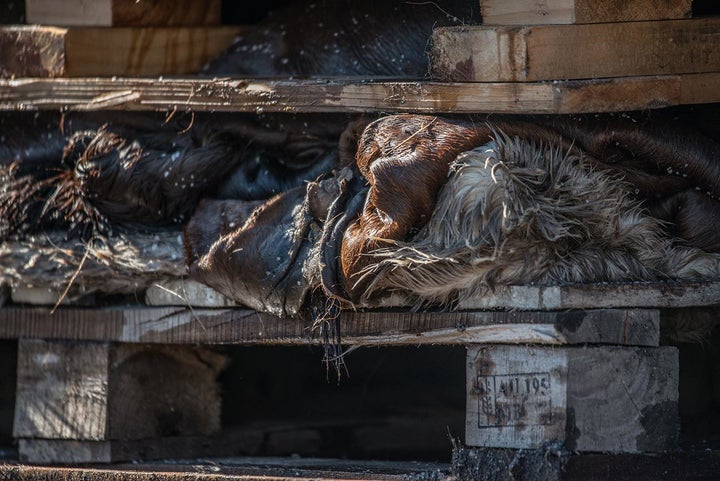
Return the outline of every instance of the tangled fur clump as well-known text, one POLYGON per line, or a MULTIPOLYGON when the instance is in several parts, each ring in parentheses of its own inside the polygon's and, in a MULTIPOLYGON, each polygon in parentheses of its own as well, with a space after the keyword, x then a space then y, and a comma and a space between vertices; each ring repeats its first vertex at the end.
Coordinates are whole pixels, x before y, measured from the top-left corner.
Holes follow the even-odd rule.
POLYGON ((397 241, 392 246, 369 253, 371 260, 358 281, 368 283, 363 295, 363 302, 382 292, 400 291, 411 296, 418 303, 448 304, 485 294, 496 285, 529 284, 547 285, 652 280, 694 280, 716 278, 720 275, 720 256, 675 243, 665 234, 662 222, 648 213, 634 195, 633 189, 619 175, 591 168, 578 150, 565 151, 559 147, 496 134, 494 141, 459 155, 451 167, 448 181, 439 193, 435 209, 427 224, 409 242, 397 241))

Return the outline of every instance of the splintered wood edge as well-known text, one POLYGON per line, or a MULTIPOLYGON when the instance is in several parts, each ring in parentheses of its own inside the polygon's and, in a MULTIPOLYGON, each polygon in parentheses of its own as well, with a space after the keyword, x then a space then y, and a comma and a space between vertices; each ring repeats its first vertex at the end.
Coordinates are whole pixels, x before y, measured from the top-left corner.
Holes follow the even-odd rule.
POLYGON ((720 72, 710 73, 605 79, 518 83, 513 82, 465 83, 448 83, 427 81, 393 81, 349 79, 294 80, 170 78, 28 78, 0 81, 0 110, 37 110, 44 109, 70 111, 119 110, 151 111, 166 110, 261 112, 384 112, 453 113, 537 113, 549 114, 607 112, 660 108, 669 106, 720 101, 720 72))

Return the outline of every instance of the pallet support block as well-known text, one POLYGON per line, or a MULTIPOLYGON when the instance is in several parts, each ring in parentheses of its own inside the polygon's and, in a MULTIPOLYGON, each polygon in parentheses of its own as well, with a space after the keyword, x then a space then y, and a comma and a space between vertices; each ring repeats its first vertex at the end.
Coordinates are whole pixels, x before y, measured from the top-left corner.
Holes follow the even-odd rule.
POLYGON ((660 452, 676 448, 679 434, 678 395, 678 353, 674 347, 639 348, 610 346, 598 347, 542 347, 485 345, 468 347, 467 374, 466 444, 472 446, 529 449, 561 444, 571 451, 632 453, 639 452, 660 452))
POLYGON ((593 0, 480 0, 483 25, 490 25, 570 24, 640 21, 689 18, 691 14, 692 0, 612 0, 601 2, 593 0))
POLYGON ((571 25, 486 26, 444 27, 433 30, 431 54, 431 77, 441 81, 464 82, 530 82, 563 79, 594 79, 620 77, 689 74, 717 72, 720 64, 720 17, 694 19, 571 25))
POLYGON ((20 458, 25 461, 40 463, 108 462, 118 460, 110 455, 110 442, 118 440, 150 440, 170 436, 208 435, 220 428, 220 398, 215 379, 225 362, 224 357, 207 349, 184 346, 159 346, 112 344, 105 342, 74 342, 31 340, 19 340, 18 351, 17 391, 13 435, 19 439, 20 458))
POLYGON ((176 26, 216 25, 221 23, 221 0, 212 0, 201 2, 193 0, 154 0, 150 1, 128 0, 25 0, 27 23, 63 26, 176 26))

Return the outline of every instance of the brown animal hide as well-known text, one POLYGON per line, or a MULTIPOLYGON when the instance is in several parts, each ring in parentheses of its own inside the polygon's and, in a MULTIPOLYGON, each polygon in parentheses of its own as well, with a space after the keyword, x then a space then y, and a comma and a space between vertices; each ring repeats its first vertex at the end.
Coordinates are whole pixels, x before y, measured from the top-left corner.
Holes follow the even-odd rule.
POLYGON ((717 276, 715 260, 690 262, 700 254, 678 248, 676 256, 667 254, 672 248, 665 226, 642 209, 643 203, 652 204, 697 185, 706 196, 681 214, 675 232, 690 244, 711 249, 719 237, 708 228, 702 212, 717 211, 715 196, 720 181, 717 144, 705 138, 661 127, 644 128, 633 123, 595 119, 590 129, 573 121, 548 121, 541 125, 498 118, 479 123, 406 115, 384 118, 369 125, 360 141, 357 155, 358 167, 371 186, 361 215, 344 232, 340 256, 346 291, 356 302, 384 289, 417 290, 436 281, 448 290, 441 295, 422 294, 426 299, 446 302, 459 290, 477 294, 479 284, 540 282, 551 283, 674 278, 685 279, 717 276), (449 165, 461 154, 492 140, 521 138, 523 143, 503 141, 492 150, 499 166, 540 169, 535 181, 510 168, 505 175, 514 182, 500 197, 503 202, 479 202, 471 210, 445 211, 448 204, 463 205, 456 198, 464 194, 476 199, 498 190, 484 181, 473 190, 467 185, 457 185, 435 206, 437 193, 450 171, 449 165), (521 249, 528 259, 513 258, 503 246, 519 232, 526 232, 522 245, 538 241, 536 248, 521 249), (621 227, 593 232, 587 225, 592 219, 605 223, 612 206, 630 217, 616 220, 621 227), (467 246, 485 261, 458 253, 448 254, 449 242, 467 246), (558 207, 560 201, 569 201, 568 212, 583 212, 583 202, 598 209, 587 216, 570 215, 558 207), (583 189, 546 191, 556 182, 565 183, 572 181, 583 185, 583 189), (469 232, 448 231, 444 223, 454 226, 466 221, 464 216, 472 216, 469 232), (581 181, 583 173, 603 170, 613 175, 581 181), (513 207, 518 210, 519 227, 506 231, 513 207), (628 243, 608 249, 603 237, 628 243), (421 266, 436 265, 442 258, 446 269, 425 269, 421 266), (639 232, 652 245, 634 244, 639 232), (519 193, 536 190, 523 205, 519 193), (575 164, 571 171, 558 170, 553 165, 575 164), (572 226, 587 230, 582 234, 564 232, 572 226), (552 244, 555 239, 569 239, 567 245, 552 244), (611 200, 611 206, 601 206, 606 194, 611 200), (582 192, 595 192, 595 197, 581 196, 582 192), (555 157, 575 160, 556 162, 555 157), (530 159, 541 159, 528 167, 530 159), (469 269, 480 264, 480 272, 469 269), (630 186, 613 193, 620 185, 630 186), (661 187, 652 189, 653 180, 661 187), (632 255, 620 256, 625 249, 632 255), (570 261, 552 260, 556 256, 570 261), (458 283, 450 282, 458 274, 458 283))
POLYGON ((438 0, 434 2, 407 2, 399 0, 307 0, 302 2, 295 1, 272 12, 251 30, 239 37, 231 48, 208 65, 205 72, 217 75, 233 75, 283 76, 293 75, 386 76, 423 78, 427 72, 427 43, 434 27, 458 25, 479 19, 479 9, 464 0, 438 0))
POLYGON ((718 210, 713 194, 717 161, 715 143, 704 137, 674 133, 689 145, 673 144, 668 129, 610 118, 582 126, 577 120, 493 118, 475 122, 414 115, 397 115, 369 123, 358 143, 356 159, 359 176, 342 175, 287 192, 267 202, 251 204, 204 204, 186 229, 186 247, 192 276, 240 302, 279 314, 297 314, 308 293, 321 287, 329 298, 347 305, 372 303, 375 296, 398 290, 417 303, 452 303, 459 298, 481 295, 496 284, 551 284, 674 279, 694 280, 719 278, 718 236, 707 225, 718 210), (611 136, 599 127, 604 121, 611 136), (651 190, 653 178, 661 187, 651 190), (702 185, 704 193, 690 187, 702 185))

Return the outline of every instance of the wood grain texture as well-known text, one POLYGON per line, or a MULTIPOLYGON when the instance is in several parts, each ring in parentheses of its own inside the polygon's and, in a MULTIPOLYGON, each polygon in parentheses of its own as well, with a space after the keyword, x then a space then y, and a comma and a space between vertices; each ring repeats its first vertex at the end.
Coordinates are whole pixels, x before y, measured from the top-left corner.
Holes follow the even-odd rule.
POLYGON ((487 26, 436 28, 432 36, 431 73, 434 78, 446 81, 500 82, 603 78, 712 72, 720 72, 720 17, 653 22, 626 22, 577 25, 525 26, 487 26))
POLYGON ((641 348, 601 347, 563 347, 559 348, 485 345, 468 348, 466 444, 473 446, 516 448, 539 448, 550 442, 561 442, 570 451, 621 452, 661 452, 676 449, 679 435, 678 392, 678 352, 672 347, 641 348))
POLYGON ((0 466, 0 475, 12 480, 19 479, 25 481, 86 481, 90 479, 102 481, 316 481, 346 480, 351 481, 406 481, 410 479, 422 479, 433 476, 429 479, 453 481, 446 473, 450 469, 446 464, 438 463, 326 460, 282 459, 256 458, 255 463, 247 462, 234 467, 231 463, 234 459, 223 459, 223 465, 210 461, 194 460, 192 465, 160 463, 152 464, 134 464, 116 465, 105 468, 99 467, 46 467, 9 464, 0 466))
POLYGON ((195 0, 84 0, 25 0, 27 23, 60 26, 186 26, 215 25, 220 24, 221 0, 212 0, 200 2, 195 0))
POLYGON ((54 342, 38 340, 20 340, 18 350, 17 391, 13 435, 17 438, 34 438, 92 440, 102 440, 108 435, 107 411, 109 343, 54 342))
POLYGON ((226 297, 217 291, 210 287, 190 279, 180 278, 181 279, 161 280, 151 285, 145 292, 145 303, 150 306, 182 306, 205 307, 226 307, 237 306, 236 302, 226 297))
POLYGON ((459 305, 459 309, 489 309, 510 306, 520 309, 568 309, 593 307, 598 308, 625 307, 663 307, 670 308, 720 304, 720 282, 692 283, 660 282, 662 283, 595 284, 541 287, 533 286, 509 286, 499 287, 495 290, 494 295, 465 301, 459 305))
POLYGON ((237 27, 159 27, 155 28, 133 27, 69 27, 65 28, 32 26, 28 27, 0 27, 0 58, 2 66, 0 73, 1 77, 55 77, 62 76, 163 75, 195 73, 208 61, 229 46, 241 30, 237 27))
POLYGON ((81 111, 96 110, 130 110, 147 111, 166 110, 195 111, 321 113, 366 112, 467 113, 545 113, 549 114, 606 112, 651 109, 676 105, 720 102, 720 73, 705 73, 609 79, 521 83, 511 82, 481 83, 455 83, 336 79, 319 80, 205 79, 73 78, 0 80, 0 110, 17 110, 56 109, 81 111))
POLYGON ((600 2, 593 0, 480 0, 483 25, 523 25, 546 24, 571 24, 640 21, 689 18, 691 13, 692 0, 612 0, 600 2))
MULTIPOLYGON (((13 436, 17 438, 36 438, 48 440, 96 441, 156 438, 172 435, 209 435, 220 428, 220 395, 215 382, 226 358, 207 349, 188 346, 154 346, 83 342, 27 340, 19 340, 17 393, 13 436)), ((79 444, 76 450, 70 442, 69 452, 78 452, 77 456, 93 456, 101 461, 108 448, 93 443, 79 444)), ((63 462, 77 462, 72 454, 63 462)))
MULTIPOLYGON (((393 345, 460 344, 483 342, 519 344, 530 343, 557 345, 583 343, 657 346, 659 339, 659 312, 655 310, 627 310, 617 309, 570 312, 506 311, 446 312, 370 311, 346 311, 341 314, 341 334, 343 344, 364 346, 393 345)), ((239 309, 145 308, 141 307, 96 309, 60 308, 51 316, 49 309, 7 307, 0 310, 0 338, 56 339, 134 343, 189 344, 250 344, 303 345, 320 342, 319 333, 303 321, 279 318, 265 313, 239 309)))

